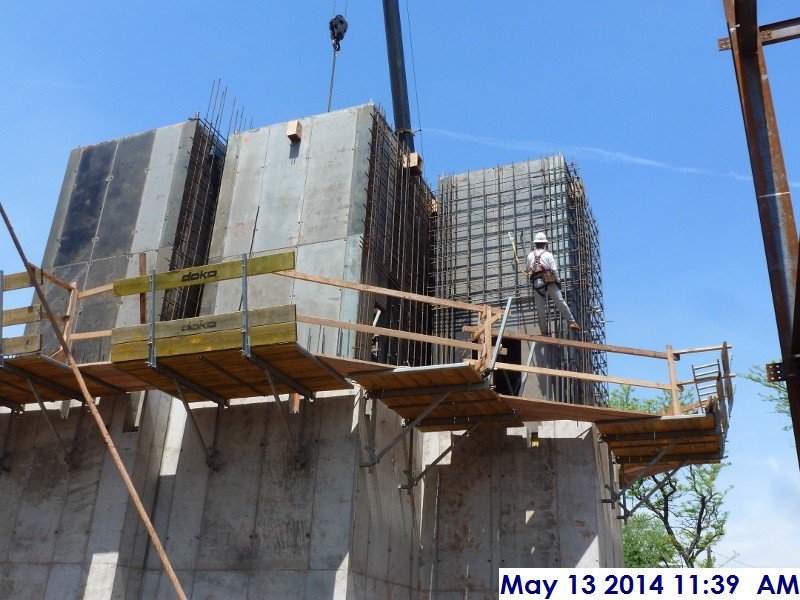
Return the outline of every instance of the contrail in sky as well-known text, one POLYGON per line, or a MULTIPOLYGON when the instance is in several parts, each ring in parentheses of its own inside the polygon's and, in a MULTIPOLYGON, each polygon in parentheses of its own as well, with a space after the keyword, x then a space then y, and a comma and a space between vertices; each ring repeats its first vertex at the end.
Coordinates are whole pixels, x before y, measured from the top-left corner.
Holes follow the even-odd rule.
MULTIPOLYGON (((717 172, 705 168, 673 165, 663 161, 636 156, 622 152, 588 146, 558 146, 550 142, 502 139, 489 136, 481 136, 435 128, 425 128, 424 132, 482 145, 526 152, 551 154, 560 151, 566 154, 572 154, 612 162, 619 162, 662 169, 672 172, 699 175, 707 175, 732 179, 747 182, 752 182, 752 177, 734 172, 717 172)), ((793 188, 800 188, 800 182, 789 181, 789 185, 793 188)))

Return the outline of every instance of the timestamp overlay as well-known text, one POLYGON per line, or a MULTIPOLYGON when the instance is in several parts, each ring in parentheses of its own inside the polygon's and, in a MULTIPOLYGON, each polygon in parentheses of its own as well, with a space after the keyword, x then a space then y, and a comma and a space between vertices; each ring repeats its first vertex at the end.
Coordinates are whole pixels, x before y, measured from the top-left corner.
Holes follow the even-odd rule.
POLYGON ((502 568, 499 572, 499 599, 531 598, 549 600, 559 600, 579 598, 609 599, 613 598, 670 599, 720 598, 749 600, 757 598, 800 598, 800 568, 771 569, 767 568, 656 569, 596 568, 575 569, 563 568, 542 569, 526 568, 516 569, 502 568))

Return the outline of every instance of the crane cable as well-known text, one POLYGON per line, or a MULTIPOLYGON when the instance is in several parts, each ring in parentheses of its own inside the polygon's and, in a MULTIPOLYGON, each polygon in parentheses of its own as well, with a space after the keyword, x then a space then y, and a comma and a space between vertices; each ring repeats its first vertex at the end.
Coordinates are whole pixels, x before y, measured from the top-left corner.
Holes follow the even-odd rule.
POLYGON ((414 88, 416 107, 418 122, 418 130, 420 134, 420 152, 424 157, 424 142, 422 136, 421 118, 417 80, 415 64, 413 38, 412 34, 409 4, 410 0, 406 0, 406 12, 408 28, 408 33, 411 56, 412 71, 414 83, 414 88))
POLYGON ((340 43, 343 39, 348 27, 346 18, 349 2, 349 0, 346 0, 345 5, 344 16, 337 14, 336 11, 337 2, 334 0, 334 4, 333 8, 334 16, 329 22, 329 27, 330 37, 332 41, 333 51, 327 108, 328 113, 331 109, 336 62, 337 55, 340 49, 340 43))

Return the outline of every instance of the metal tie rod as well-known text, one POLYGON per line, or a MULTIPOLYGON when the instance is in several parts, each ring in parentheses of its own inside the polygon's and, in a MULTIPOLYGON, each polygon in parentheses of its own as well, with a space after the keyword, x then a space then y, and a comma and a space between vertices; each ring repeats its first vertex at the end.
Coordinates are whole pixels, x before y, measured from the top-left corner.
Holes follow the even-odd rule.
MULTIPOLYGON (((206 456, 206 464, 214 470, 218 470, 218 467, 215 463, 216 450, 209 451, 208 447, 205 442, 194 414, 186 398, 180 380, 174 380, 178 397, 183 404, 189 420, 200 442, 200 444, 206 456)), ((221 409, 221 405, 218 404, 217 410, 221 409)), ((216 443, 216 431, 214 437, 216 443)))
POLYGON ((450 396, 451 392, 448 392, 440 397, 419 414, 414 420, 403 427, 403 428, 387 446, 377 454, 374 453, 374 448, 366 448, 371 455, 370 461, 361 464, 362 467, 370 467, 378 463, 384 455, 390 451, 405 435, 415 427, 448 397, 450 396))
POLYGON ((449 454, 468 437, 481 425, 483 421, 478 421, 470 428, 462 434, 453 442, 431 463, 420 473, 416 477, 410 478, 408 483, 400 486, 400 489, 410 489, 414 487, 426 476, 428 472, 435 467, 449 454))

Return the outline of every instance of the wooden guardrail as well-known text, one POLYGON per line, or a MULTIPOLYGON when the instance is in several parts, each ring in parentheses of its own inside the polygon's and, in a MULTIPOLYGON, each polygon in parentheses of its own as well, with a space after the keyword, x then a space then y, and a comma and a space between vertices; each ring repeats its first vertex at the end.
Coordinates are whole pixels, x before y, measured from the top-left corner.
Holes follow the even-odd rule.
MULTIPOLYGON (((182 287, 211 283, 238 278, 242 277, 242 260, 234 260, 219 263, 199 266, 157 274, 155 276, 155 287, 156 291, 172 289, 182 287)), ((262 275, 295 268, 295 257, 294 252, 284 252, 277 254, 248 258, 247 263, 248 276, 262 275)), ((114 281, 113 290, 116 296, 123 296, 146 293, 150 291, 151 284, 149 274, 141 276, 114 281)))
MULTIPOLYGON (((41 305, 37 305, 9 308, 5 308, 3 295, 7 292, 33 287, 28 272, 5 274, 0 270, 0 361, 5 355, 28 354, 42 351, 42 337, 40 333, 29 334, 10 338, 4 338, 2 330, 6 327, 21 325, 42 321, 43 317, 41 305)), ((75 286, 65 283, 53 275, 32 264, 27 264, 37 284, 41 285, 46 280, 70 292, 70 299, 74 299, 75 286)), ((68 314, 59 319, 66 329, 69 325, 69 310, 68 314)), ((72 300, 69 305, 73 306, 72 300)))
MULTIPOLYGON (((174 356, 192 353, 242 348, 242 312, 236 312, 155 323, 154 338, 157 356, 174 356)), ((297 341, 295 305, 282 306, 250 310, 248 314, 250 341, 255 346, 297 341)), ((121 362, 148 358, 150 337, 149 324, 113 329, 111 335, 111 362, 121 362)))
MULTIPOLYGON (((668 344, 664 352, 659 351, 565 339, 515 332, 507 332, 503 335, 506 338, 571 348, 575 348, 656 359, 667 360, 669 382, 660 382, 637 379, 532 366, 517 365, 506 363, 498 363, 494 366, 499 370, 562 377, 581 380, 635 386, 662 390, 670 393, 670 401, 669 414, 678 415, 685 411, 680 402, 680 392, 685 385, 696 383, 694 380, 681 382, 677 380, 675 365, 682 355, 715 351, 722 351, 723 364, 728 365, 727 350, 731 347, 725 343, 721 345, 684 349, 676 351, 668 344)), ((730 378, 736 376, 725 366, 723 377, 726 394, 730 389, 730 378)), ((478 326, 464 326, 461 330, 467 333, 475 333, 481 330, 478 326)), ((498 330, 493 330, 493 335, 497 335, 498 330)))

